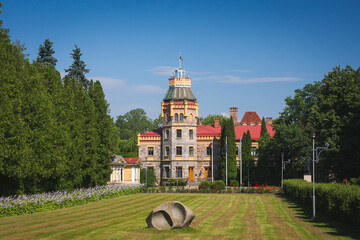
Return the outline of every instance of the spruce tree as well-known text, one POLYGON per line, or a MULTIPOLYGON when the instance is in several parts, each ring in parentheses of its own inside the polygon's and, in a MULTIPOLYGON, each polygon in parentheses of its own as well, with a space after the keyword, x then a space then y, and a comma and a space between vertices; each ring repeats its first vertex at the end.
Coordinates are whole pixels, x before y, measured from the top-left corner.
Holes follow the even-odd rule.
POLYGON ((253 164, 253 158, 251 154, 251 135, 249 131, 249 129, 246 134, 245 131, 243 135, 242 148, 242 155, 243 167, 243 171, 244 181, 245 181, 249 182, 250 180, 249 176, 251 172, 253 164))
POLYGON ((220 161, 219 172, 219 176, 218 176, 220 180, 226 181, 226 141, 227 136, 226 135, 226 129, 228 126, 227 124, 228 120, 226 119, 224 119, 221 127, 220 144, 220 161))
POLYGON ((71 55, 74 60, 71 66, 67 69, 65 69, 65 72, 68 72, 68 75, 70 78, 75 77, 75 78, 82 86, 85 90, 88 90, 89 82, 89 80, 84 75, 90 71, 90 69, 86 69, 86 64, 81 59, 82 54, 80 48, 76 45, 75 44, 75 48, 71 54, 71 55))
POLYGON ((39 50, 38 57, 36 61, 39 63, 43 63, 52 65, 54 68, 56 65, 57 59, 52 56, 55 52, 52 48, 53 44, 49 39, 44 40, 44 44, 39 46, 39 50))

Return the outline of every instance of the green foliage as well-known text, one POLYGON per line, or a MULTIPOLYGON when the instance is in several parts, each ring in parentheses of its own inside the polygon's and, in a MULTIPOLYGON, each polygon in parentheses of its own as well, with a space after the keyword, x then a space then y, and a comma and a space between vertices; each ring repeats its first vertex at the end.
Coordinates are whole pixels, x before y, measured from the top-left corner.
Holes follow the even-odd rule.
POLYGON ((116 120, 115 125, 113 129, 112 138, 115 145, 115 150, 116 154, 122 155, 128 157, 137 157, 138 155, 137 137, 137 133, 143 133, 148 131, 157 129, 161 126, 162 120, 161 115, 153 121, 145 115, 147 114, 143 109, 139 108, 138 109, 134 109, 128 112, 124 115, 119 115, 116 120))
MULTIPOLYGON (((347 222, 351 222, 356 224, 360 224, 360 186, 352 185, 319 183, 321 184, 316 184, 315 198, 316 196, 316 206, 317 210, 329 216, 329 217, 347 222)), ((284 180, 284 194, 297 201, 299 201, 307 205, 311 205, 312 201, 312 183, 297 179, 293 179, 289 180, 284 180)))
POLYGON ((207 116, 203 119, 202 124, 205 125, 213 125, 215 124, 214 120, 215 118, 219 118, 219 122, 221 126, 222 124, 223 126, 224 120, 228 120, 228 118, 222 115, 213 115, 211 114, 207 116))
POLYGON ((269 137, 269 135, 267 131, 266 122, 264 117, 262 118, 261 129, 260 138, 263 137, 269 137))
POLYGON ((212 185, 212 190, 219 191, 224 190, 225 188, 225 182, 221 180, 216 180, 218 181, 214 181, 212 185))
POLYGON ((351 178, 349 182, 351 185, 360 185, 360 177, 356 178, 351 178))
POLYGON ((219 170, 220 174, 219 178, 225 182, 226 182, 226 154, 227 156, 227 165, 228 171, 227 176, 228 174, 228 179, 232 179, 236 178, 237 173, 236 162, 236 151, 235 134, 234 125, 232 117, 231 118, 227 120, 225 119, 223 120, 221 132, 220 143, 221 143, 220 150, 220 168, 219 170), (226 140, 227 142, 227 148, 226 145, 226 140))
POLYGON ((84 75, 90 71, 90 69, 86 69, 86 64, 81 59, 82 54, 80 49, 76 44, 75 46, 75 50, 74 48, 73 53, 70 54, 74 60, 71 66, 67 69, 65 69, 65 72, 69 72, 68 73, 69 78, 73 78, 73 77, 80 83, 83 88, 83 89, 87 90, 89 86, 89 80, 84 75))
POLYGON ((153 170, 152 169, 142 168, 140 171, 140 183, 146 183, 146 187, 151 187, 155 184, 153 183, 158 183, 156 176, 153 170), (146 174, 147 176, 147 182, 146 179, 146 174), (147 174, 146 172, 147 170, 147 174))
POLYGON ((40 45, 39 48, 38 57, 36 61, 39 63, 49 64, 53 66, 54 68, 56 65, 57 59, 55 59, 52 55, 56 52, 52 49, 53 43, 48 39, 47 38, 44 42, 44 45, 40 45))
POLYGON ((167 181, 170 185, 175 186, 186 186, 187 182, 183 179, 168 179, 167 181))
POLYGON ((312 110, 312 116, 311 120, 314 124, 314 128, 317 130, 316 145, 322 145, 329 142, 331 154, 326 152, 320 162, 330 171, 335 172, 337 179, 341 180, 346 177, 349 178, 360 176, 360 151, 358 145, 360 141, 360 68, 355 70, 348 66, 342 69, 338 66, 326 75, 319 86, 319 95, 316 103, 312 110))
POLYGON ((24 47, 18 43, 11 43, 9 35, 0 28, 0 143, 0 195, 6 195, 35 193, 58 190, 71 190, 75 188, 87 187, 105 184, 111 171, 109 164, 112 160, 113 152, 110 142, 111 122, 106 101, 99 82, 94 84, 90 93, 84 90, 75 79, 66 78, 62 81, 59 72, 50 64, 30 63, 23 52, 24 47))
POLYGON ((239 182, 236 180, 232 179, 231 181, 230 179, 230 186, 235 187, 239 187, 239 182))
POLYGON ((211 189, 211 187, 212 183, 207 181, 204 181, 200 183, 198 187, 199 190, 207 190, 211 189))
POLYGON ((250 183, 252 170, 253 170, 254 163, 253 157, 251 153, 251 149, 252 143, 250 131, 245 132, 247 133, 244 132, 242 139, 242 157, 243 181, 246 182, 250 183))

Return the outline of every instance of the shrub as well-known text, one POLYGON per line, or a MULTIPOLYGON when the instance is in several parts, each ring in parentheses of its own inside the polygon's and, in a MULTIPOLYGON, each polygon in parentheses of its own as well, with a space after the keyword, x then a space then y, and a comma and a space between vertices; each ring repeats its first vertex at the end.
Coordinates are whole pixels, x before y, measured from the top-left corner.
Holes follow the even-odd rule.
MULTIPOLYGON (((360 186, 352 185, 318 183, 315 187, 316 206, 319 211, 328 214, 328 216, 344 221, 356 223, 360 223, 360 186)), ((312 201, 312 183, 297 179, 293 179, 289 180, 284 180, 284 192, 286 196, 306 204, 307 205, 311 205, 312 201)))
POLYGON ((187 184, 187 182, 183 179, 168 179, 167 182, 173 186, 186 186, 187 184))
POLYGON ((214 181, 212 185, 212 189, 216 191, 224 190, 225 189, 225 185, 224 181, 220 180, 216 180, 218 181, 214 181))
POLYGON ((239 182, 236 180, 230 180, 230 186, 235 187, 239 187, 239 182))
POLYGON ((211 184, 212 186, 211 182, 205 181, 204 181, 200 183, 198 187, 199 190, 210 190, 211 188, 211 184))

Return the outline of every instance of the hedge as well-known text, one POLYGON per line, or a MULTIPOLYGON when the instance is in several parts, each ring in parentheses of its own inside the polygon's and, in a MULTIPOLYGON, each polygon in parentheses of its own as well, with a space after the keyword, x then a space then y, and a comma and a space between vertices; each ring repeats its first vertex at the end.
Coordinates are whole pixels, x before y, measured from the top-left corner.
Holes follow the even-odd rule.
MULTIPOLYGON (((315 186, 316 210, 321 212, 329 216, 342 221, 360 224, 360 186, 328 183, 317 183, 315 186)), ((283 184, 284 190, 284 194, 289 197, 305 204, 311 206, 312 202, 313 183, 298 179, 291 179, 289 180, 284 180, 283 184)))

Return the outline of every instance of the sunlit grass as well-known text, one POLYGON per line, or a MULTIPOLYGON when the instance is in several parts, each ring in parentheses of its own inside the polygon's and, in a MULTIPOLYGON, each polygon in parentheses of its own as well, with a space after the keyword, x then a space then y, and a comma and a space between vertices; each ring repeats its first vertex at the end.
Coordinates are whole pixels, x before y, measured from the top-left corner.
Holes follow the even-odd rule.
POLYGON ((335 239, 339 238, 346 239, 352 238, 344 232, 338 233, 336 229, 322 226, 305 219, 299 215, 298 210, 293 204, 276 195, 270 194, 198 194, 166 193, 164 194, 140 194, 123 196, 112 199, 107 199, 102 201, 74 207, 29 215, 10 217, 0 219, 0 239, 130 239, 335 239), (181 201, 195 212, 196 216, 189 228, 161 231, 147 228, 145 220, 151 210, 163 202, 172 200, 181 201))

